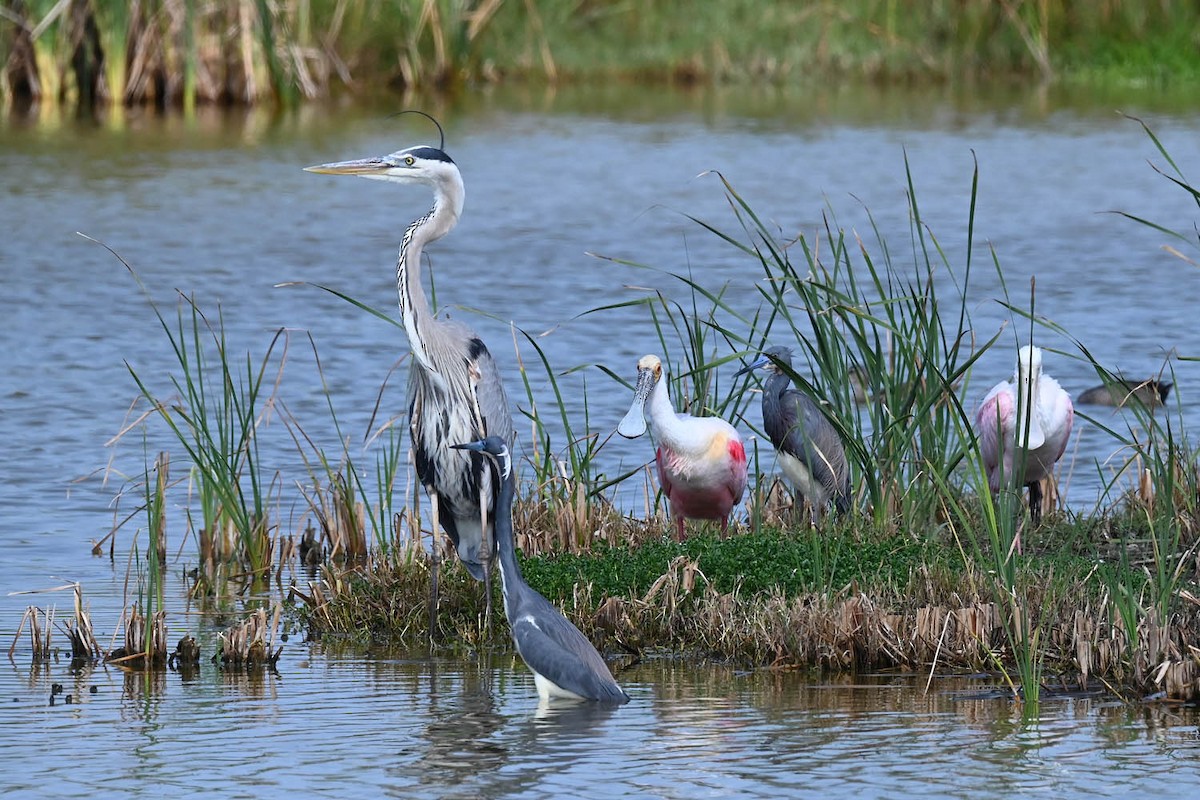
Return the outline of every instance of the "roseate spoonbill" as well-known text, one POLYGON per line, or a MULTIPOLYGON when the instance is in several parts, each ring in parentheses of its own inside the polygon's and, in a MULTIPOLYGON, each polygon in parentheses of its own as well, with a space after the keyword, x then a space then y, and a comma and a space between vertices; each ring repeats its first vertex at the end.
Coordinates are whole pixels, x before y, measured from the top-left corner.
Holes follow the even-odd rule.
POLYGON ((491 514, 498 489, 498 479, 490 462, 481 455, 449 448, 452 443, 480 439, 491 433, 511 441, 514 428, 506 394, 495 362, 482 340, 461 321, 434 318, 419 277, 423 248, 448 233, 458 222, 466 195, 459 168, 444 151, 444 133, 436 120, 423 112, 414 112, 430 118, 442 133, 439 147, 417 145, 387 155, 306 167, 307 172, 352 175, 406 185, 422 185, 433 189, 433 209, 409 225, 402 236, 396 269, 400 311, 413 355, 408 374, 408 414, 417 474, 431 499, 434 541, 432 550, 431 631, 435 630, 441 545, 438 539, 441 527, 448 534, 463 565, 475 579, 484 581, 489 624, 491 619, 490 558, 494 536, 491 514))
POLYGON ((1118 378, 1109 383, 1087 389, 1078 396, 1077 403, 1083 404, 1124 407, 1131 398, 1135 398, 1149 408, 1164 405, 1173 386, 1172 382, 1165 382, 1153 379, 1140 381, 1118 378))
POLYGON ((1028 345, 1019 348, 1016 372, 1013 381, 1001 381, 986 395, 977 413, 976 422, 980 448, 991 491, 998 491, 1004 481, 1029 487, 1031 517, 1034 524, 1040 523, 1042 511, 1042 494, 1040 481, 1052 474, 1054 466, 1065 450, 1073 422, 1073 406, 1069 395, 1054 379, 1042 373, 1042 356, 1040 348, 1028 345), (1019 446, 1024 452, 1023 459, 1017 451, 1019 446), (1025 470, 1018 473, 1022 461, 1025 470))
POLYGON ((784 369, 791 369, 792 351, 789 347, 775 346, 762 353, 759 358, 738 372, 739 376, 763 366, 769 374, 762 392, 762 414, 766 431, 775 448, 779 465, 802 498, 811 505, 814 523, 832 500, 838 514, 849 510, 851 488, 848 462, 843 443, 836 429, 807 394, 794 388, 784 369))
POLYGON ((614 679, 606 663, 589 640, 552 604, 524 580, 516 556, 511 514, 515 483, 510 452, 506 440, 496 436, 490 436, 483 440, 451 445, 453 448, 484 453, 498 466, 500 488, 494 515, 494 523, 505 613, 509 622, 513 639, 519 654, 533 673, 540 697, 544 700, 555 698, 595 701, 612 704, 625 704, 630 698, 614 679))
POLYGON ((724 420, 716 417, 697 417, 675 412, 667 391, 660 358, 647 354, 638 361, 638 375, 633 403, 618 427, 618 433, 627 438, 636 438, 646 431, 647 423, 657 447, 656 458, 660 482, 676 524, 676 540, 683 541, 686 518, 721 520, 723 534, 727 533, 729 516, 742 497, 747 483, 747 460, 741 439, 735 428, 724 420))

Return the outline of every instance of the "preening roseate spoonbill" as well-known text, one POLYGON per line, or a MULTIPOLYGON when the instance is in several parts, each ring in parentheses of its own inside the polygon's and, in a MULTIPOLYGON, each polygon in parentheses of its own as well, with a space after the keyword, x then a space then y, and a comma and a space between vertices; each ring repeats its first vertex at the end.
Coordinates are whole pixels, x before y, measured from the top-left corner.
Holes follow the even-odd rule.
POLYGON ((465 192, 460 170, 444 151, 444 134, 434 118, 422 112, 415 112, 431 119, 442 135, 439 147, 417 145, 387 155, 307 167, 307 172, 352 175, 407 185, 423 185, 434 190, 433 209, 409 225, 402 237, 396 268, 400 311, 413 355, 408 374, 408 416, 417 474, 431 499, 434 535, 432 552, 431 631, 435 630, 441 550, 440 527, 448 534, 464 566, 475 579, 484 581, 489 624, 491 619, 490 558, 494 536, 491 515, 499 486, 494 464, 480 454, 450 448, 451 444, 497 435, 509 442, 515 431, 505 392, 495 361, 481 339, 462 322, 435 318, 424 293, 420 277, 422 248, 445 235, 456 225, 462 211, 465 192))
POLYGON ((1153 379, 1141 381, 1125 379, 1114 379, 1111 383, 1093 387, 1081 393, 1076 400, 1080 404, 1115 406, 1125 406, 1131 398, 1135 398, 1149 408, 1165 404, 1173 384, 1153 379))
POLYGON ((741 439, 735 428, 724 420, 716 417, 697 417, 675 412, 667 391, 660 359, 652 354, 640 358, 633 403, 618 427, 618 432, 627 438, 636 438, 645 432, 648 424, 657 449, 656 458, 660 482, 676 524, 676 539, 683 540, 686 518, 721 520, 723 535, 728 529, 728 520, 732 510, 742 498, 747 482, 747 460, 741 439))
POLYGON ((836 429, 807 394, 793 387, 791 379, 783 370, 792 368, 792 351, 789 347, 775 346, 762 353, 760 357, 737 373, 741 375, 763 366, 770 375, 763 386, 762 412, 765 429, 776 451, 779 465, 802 498, 811 505, 814 522, 818 520, 831 501, 839 514, 849 510, 851 488, 848 462, 843 443, 836 429))
POLYGON ((1073 407, 1069 394, 1052 378, 1042 374, 1042 356, 1040 348, 1028 345, 1020 348, 1014 381, 1001 381, 986 395, 977 413, 976 422, 980 448, 991 491, 998 491, 1005 480, 1012 485, 1026 485, 1030 491, 1030 510, 1033 524, 1040 522, 1042 510, 1041 480, 1052 474, 1054 466, 1065 450, 1073 423, 1073 407), (1018 442, 1022 442, 1024 470, 1017 475, 1022 459, 1018 451, 1018 442))
POLYGON ((511 514, 515 483, 510 452, 506 440, 496 436, 490 436, 483 440, 451 445, 455 448, 484 453, 497 463, 500 485, 494 518, 498 557, 505 611, 518 652, 533 673, 540 697, 544 700, 555 698, 596 701, 613 704, 625 704, 630 699, 614 679, 606 663, 589 640, 552 604, 524 581, 516 556, 511 514))

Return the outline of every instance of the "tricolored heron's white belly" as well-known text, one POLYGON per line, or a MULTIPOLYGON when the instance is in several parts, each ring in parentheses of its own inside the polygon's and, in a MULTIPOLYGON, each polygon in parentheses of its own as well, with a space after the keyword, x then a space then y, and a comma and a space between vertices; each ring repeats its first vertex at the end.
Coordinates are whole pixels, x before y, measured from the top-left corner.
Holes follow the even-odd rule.
POLYGON ((546 700, 554 699, 587 700, 587 698, 562 688, 531 668, 533 672, 536 686, 538 690, 539 696, 546 700))
POLYGON ((780 467, 784 473, 797 489, 809 502, 818 507, 823 507, 829 501, 829 494, 825 489, 814 477, 809 469, 802 461, 787 453, 779 452, 777 456, 780 467))

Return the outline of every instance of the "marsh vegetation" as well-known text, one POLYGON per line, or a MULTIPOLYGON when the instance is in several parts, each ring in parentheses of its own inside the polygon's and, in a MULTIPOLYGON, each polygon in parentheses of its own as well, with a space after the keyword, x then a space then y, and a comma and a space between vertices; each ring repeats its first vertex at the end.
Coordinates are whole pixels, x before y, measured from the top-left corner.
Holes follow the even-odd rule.
MULTIPOLYGON (((981 354, 1031 340, 1089 364, 1102 382, 1117 375, 1091 358, 1086 343, 1037 314, 1037 287, 1015 286, 1001 300, 1020 325, 982 334, 972 321, 966 293, 981 269, 1004 275, 999 253, 980 263, 974 248, 948 253, 922 218, 918 192, 909 177, 909 241, 860 238, 839 227, 832 211, 820 236, 795 238, 781 231, 724 182, 730 217, 693 221, 745 263, 761 296, 750 314, 728 301, 728 285, 704 286, 686 273, 642 266, 655 290, 627 303, 653 320, 676 404, 697 414, 720 414, 745 431, 758 429, 756 381, 726 377, 767 343, 789 343, 797 352, 796 382, 817 397, 848 443, 853 472, 854 512, 813 529, 792 506, 789 490, 774 479, 770 449, 751 450, 752 486, 733 536, 691 522, 689 539, 675 543, 657 486, 640 467, 606 474, 604 425, 572 411, 559 382, 573 364, 555 365, 535 335, 516 332, 514 364, 528 393, 520 401, 521 489, 515 524, 525 577, 606 650, 630 658, 667 652, 777 668, 996 670, 1017 695, 1033 703, 1041 687, 1076 687, 1101 681, 1115 691, 1195 699, 1197 473, 1176 393, 1165 407, 1127 406, 1125 431, 1093 418, 1124 454, 1093 514, 1058 506, 1041 526, 1031 527, 1019 492, 988 493, 970 417, 985 388, 971 378, 981 354), (860 375, 869 400, 857 403, 849 375, 860 375)), ((419 489, 408 482, 402 421, 381 408, 364 452, 342 434, 333 448, 305 432, 310 422, 289 415, 278 389, 290 346, 317 347, 293 333, 268 337, 260 354, 231 353, 221 313, 181 295, 174 309, 151 306, 177 365, 167 381, 131 370, 145 424, 171 436, 170 456, 149 453, 138 487, 122 500, 139 506, 116 536, 134 537, 127 653, 166 659, 167 638, 153 627, 161 610, 162 536, 172 536, 167 552, 180 552, 197 603, 212 609, 247 591, 290 599, 314 636, 423 643, 429 641, 427 535, 419 489), (288 474, 261 458, 257 440, 264 418, 277 413, 285 419, 306 474, 288 474), (188 516, 173 528, 162 521, 166 495, 181 497, 188 516), (283 518, 283 498, 298 493, 307 510, 301 520, 283 518)), ((508 636, 501 622, 487 640, 480 587, 455 565, 444 574, 439 634, 446 646, 491 647, 508 636)), ((270 625, 257 625, 243 641, 247 659, 277 652, 270 625)), ((630 392, 628 369, 606 365, 599 384, 606 391, 630 392)), ((1184 258, 1195 258, 1194 235, 1166 231, 1184 258)), ((1177 169, 1168 190, 1197 196, 1177 169)), ((336 397, 327 391, 329 415, 337 426, 336 397)), ((966 238, 975 236, 973 202, 966 238)))
POLYGON ((632 81, 683 84, 726 82, 787 84, 850 78, 886 82, 1008 79, 1161 82, 1195 77, 1194 35, 1200 11, 1183 0, 1071 2, 859 0, 834 4, 726 0, 704 4, 683 15, 668 1, 563 3, 544 0, 399 0, 387 4, 365 0, 245 0, 208 4, 159 0, 25 0, 0 7, 0 97, 12 105, 69 103, 87 109, 106 104, 193 107, 198 104, 291 104, 346 91, 369 95, 387 87, 456 89, 491 82, 632 81))

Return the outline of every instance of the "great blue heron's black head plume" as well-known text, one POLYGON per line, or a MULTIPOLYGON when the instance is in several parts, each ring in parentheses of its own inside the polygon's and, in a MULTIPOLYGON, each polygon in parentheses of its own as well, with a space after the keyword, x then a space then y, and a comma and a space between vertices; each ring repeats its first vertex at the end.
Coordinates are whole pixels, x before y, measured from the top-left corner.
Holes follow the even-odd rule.
POLYGON ((440 141, 437 149, 444 152, 445 148, 445 135, 442 127, 436 118, 426 112, 415 109, 404 109, 391 116, 396 117, 405 114, 417 114, 423 116, 431 121, 439 131, 439 135, 440 141))

